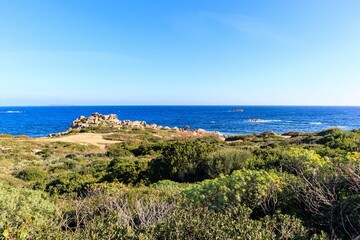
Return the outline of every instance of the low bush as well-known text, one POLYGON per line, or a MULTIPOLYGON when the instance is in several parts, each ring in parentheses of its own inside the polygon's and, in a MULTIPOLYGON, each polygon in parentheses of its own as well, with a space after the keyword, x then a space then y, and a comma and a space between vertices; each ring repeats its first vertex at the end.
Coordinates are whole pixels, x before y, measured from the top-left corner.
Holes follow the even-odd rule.
POLYGON ((147 180, 148 165, 148 161, 131 158, 116 158, 110 162, 107 168, 107 174, 103 177, 102 181, 107 181, 111 182, 116 181, 127 184, 136 184, 142 182, 146 182, 147 180))
POLYGON ((16 177, 25 181, 40 181, 46 178, 46 172, 37 167, 27 167, 25 168, 16 174, 16 177))
POLYGON ((0 181, 0 239, 25 239, 41 239, 50 238, 59 233, 60 222, 59 221, 59 213, 55 205, 45 197, 44 192, 30 190, 21 188, 16 188, 4 185, 0 181))
POLYGON ((132 150, 136 149, 139 145, 139 143, 133 142, 124 142, 120 143, 116 143, 111 145, 107 148, 107 151, 106 155, 112 157, 125 157, 134 156, 134 154, 132 152, 132 150))
POLYGON ((65 173, 65 174, 58 176, 58 177, 47 184, 45 190, 46 191, 52 194, 60 194, 73 193, 80 194, 88 185, 97 181, 98 180, 91 175, 85 175, 77 173, 65 173))
POLYGON ((251 211, 247 208, 240 205, 226 208, 221 212, 215 212, 210 209, 187 204, 178 207, 167 221, 156 229, 156 235, 157 239, 197 239, 201 240, 214 239, 299 239, 327 239, 326 235, 319 236, 312 233, 302 225, 301 220, 291 216, 278 214, 271 217, 266 217, 258 220, 254 220, 250 218, 251 211))
POLYGON ((205 142, 205 143, 198 140, 192 141, 187 140, 183 141, 178 141, 164 147, 162 151, 162 155, 156 159, 151 161, 150 166, 151 179, 155 181, 163 179, 167 179, 176 181, 181 182, 193 182, 201 180, 205 178, 202 166, 204 163, 207 155, 211 152, 215 151, 216 149, 214 145, 205 142))
POLYGON ((207 180, 194 184, 183 192, 184 196, 195 204, 212 209, 219 210, 223 209, 228 206, 234 204, 234 205, 241 204, 250 208, 262 207, 266 212, 274 212, 277 195, 286 184, 283 180, 281 175, 273 171, 257 170, 238 170, 227 176, 221 176, 218 178, 207 180))
POLYGON ((217 151, 210 154, 206 158, 203 165, 205 176, 207 178, 213 178, 217 177, 221 174, 227 175, 231 174, 235 170, 240 170, 238 169, 249 168, 247 169, 253 168, 254 162, 255 162, 250 151, 245 150, 231 149, 224 149, 217 151))

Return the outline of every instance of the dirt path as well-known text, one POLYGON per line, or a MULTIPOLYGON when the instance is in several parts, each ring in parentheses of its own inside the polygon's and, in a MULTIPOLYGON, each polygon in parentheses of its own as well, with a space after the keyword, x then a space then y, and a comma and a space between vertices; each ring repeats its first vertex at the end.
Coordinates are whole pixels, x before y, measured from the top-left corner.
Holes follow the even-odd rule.
POLYGON ((38 138, 34 139, 37 141, 44 142, 55 142, 59 141, 66 142, 84 144, 91 144, 97 146, 103 150, 104 150, 107 144, 111 144, 113 143, 120 142, 121 141, 117 141, 107 140, 103 139, 104 134, 88 133, 80 133, 80 134, 64 136, 53 138, 38 138))

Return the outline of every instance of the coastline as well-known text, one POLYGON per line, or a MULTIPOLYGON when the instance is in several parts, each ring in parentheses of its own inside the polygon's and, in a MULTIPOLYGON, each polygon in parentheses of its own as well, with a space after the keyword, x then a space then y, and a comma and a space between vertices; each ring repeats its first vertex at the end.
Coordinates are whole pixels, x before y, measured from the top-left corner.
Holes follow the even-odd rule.
POLYGON ((222 135, 247 134, 262 133, 262 132, 271 131, 281 134, 292 131, 301 132, 317 132, 336 126, 345 130, 360 129, 360 107, 289 107, 283 106, 271 107, 253 106, 255 107, 243 106, 125 106, 74 106, 60 107, 54 106, 52 107, 32 107, 0 108, 0 133, 6 133, 14 135, 27 135, 31 137, 39 137, 54 133, 64 132, 74 119, 82 115, 88 116, 94 112, 100 112, 104 114, 117 114, 120 119, 127 119, 132 122, 143 121, 150 124, 155 123, 156 125, 182 128, 183 126, 188 125, 192 129, 203 129, 209 132, 218 132, 222 135), (236 111, 240 109, 244 111, 236 111))

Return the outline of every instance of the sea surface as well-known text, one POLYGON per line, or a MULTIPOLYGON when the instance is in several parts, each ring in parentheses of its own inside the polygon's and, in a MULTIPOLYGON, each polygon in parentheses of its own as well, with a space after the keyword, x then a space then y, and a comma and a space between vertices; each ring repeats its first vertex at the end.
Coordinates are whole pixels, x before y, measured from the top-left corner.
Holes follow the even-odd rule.
POLYGON ((27 135, 33 137, 47 136, 48 134, 64 131, 68 128, 72 121, 81 115, 88 116, 95 112, 106 114, 112 113, 117 114, 120 120, 140 120, 164 126, 175 127, 173 126, 182 127, 186 125, 193 129, 200 128, 210 131, 216 131, 226 135, 259 133, 267 131, 273 131, 277 133, 283 133, 291 131, 314 132, 334 127, 348 130, 360 128, 360 107, 337 107, 271 106, 54 106, 50 107, 0 107, 0 133, 5 133, 15 135, 27 135))

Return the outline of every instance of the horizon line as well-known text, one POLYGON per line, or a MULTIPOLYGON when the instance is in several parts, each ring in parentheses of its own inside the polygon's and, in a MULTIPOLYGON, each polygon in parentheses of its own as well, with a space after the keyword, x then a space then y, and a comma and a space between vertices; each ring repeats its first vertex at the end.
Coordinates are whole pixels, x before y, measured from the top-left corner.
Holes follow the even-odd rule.
POLYGON ((60 105, 52 104, 48 105, 6 105, 0 106, 1 108, 8 107, 132 107, 130 106, 137 107, 163 107, 161 106, 168 107, 172 106, 177 107, 195 107, 199 106, 210 107, 222 107, 220 106, 227 107, 360 107, 360 105, 299 105, 293 104, 295 105, 269 104, 251 104, 247 105, 235 104, 113 104, 102 104, 96 105, 88 104, 63 104, 65 105, 59 104, 60 105))

